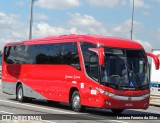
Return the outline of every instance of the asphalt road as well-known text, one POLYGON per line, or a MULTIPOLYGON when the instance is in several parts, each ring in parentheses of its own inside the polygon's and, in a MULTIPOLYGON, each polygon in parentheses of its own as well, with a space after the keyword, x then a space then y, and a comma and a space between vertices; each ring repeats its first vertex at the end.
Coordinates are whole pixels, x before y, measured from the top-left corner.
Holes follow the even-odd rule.
POLYGON ((83 113, 79 113, 71 111, 69 105, 64 103, 56 104, 50 104, 46 102, 48 101, 42 100, 33 100, 30 102, 25 103, 21 103, 15 100, 15 96, 3 94, 1 90, 1 85, 0 87, 0 119, 2 119, 2 115, 3 113, 3 118, 7 116, 10 116, 15 119, 14 121, 6 120, 0 120, 0 123, 6 123, 10 122, 21 123, 22 121, 17 121, 16 116, 21 119, 23 119, 24 123, 30 123, 32 122, 37 123, 41 122, 54 123, 81 123, 85 122, 87 123, 91 122, 95 123, 99 122, 100 123, 129 123, 136 122, 145 123, 147 122, 158 123, 160 122, 160 118, 159 116, 159 120, 123 120, 119 118, 130 118, 132 117, 125 116, 129 114, 134 116, 132 118, 136 116, 133 115, 139 114, 144 116, 142 117, 143 119, 145 114, 148 118, 157 118, 155 117, 150 117, 159 114, 160 116, 160 107, 158 107, 150 106, 149 109, 145 110, 126 110, 122 113, 125 117, 114 115, 112 113, 109 109, 97 109, 87 108, 83 113), (30 119, 39 119, 36 121, 26 121, 26 117, 30 119), (41 118, 47 120, 41 120, 41 118))

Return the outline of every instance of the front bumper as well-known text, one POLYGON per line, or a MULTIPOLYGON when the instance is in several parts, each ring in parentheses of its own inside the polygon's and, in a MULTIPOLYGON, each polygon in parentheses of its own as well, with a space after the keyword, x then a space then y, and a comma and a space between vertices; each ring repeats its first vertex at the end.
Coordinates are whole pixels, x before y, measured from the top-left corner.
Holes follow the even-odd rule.
POLYGON ((120 100, 109 97, 105 98, 99 100, 103 100, 101 102, 101 106, 99 107, 103 108, 118 109, 147 109, 149 106, 149 100, 150 98, 143 99, 143 100, 136 101, 128 100, 129 101, 125 100, 120 100))
POLYGON ((101 89, 96 88, 98 89, 97 90, 101 96, 99 96, 99 107, 102 108, 120 109, 147 109, 149 107, 150 93, 147 93, 140 96, 141 95, 137 96, 127 96, 115 94, 105 91, 101 89))

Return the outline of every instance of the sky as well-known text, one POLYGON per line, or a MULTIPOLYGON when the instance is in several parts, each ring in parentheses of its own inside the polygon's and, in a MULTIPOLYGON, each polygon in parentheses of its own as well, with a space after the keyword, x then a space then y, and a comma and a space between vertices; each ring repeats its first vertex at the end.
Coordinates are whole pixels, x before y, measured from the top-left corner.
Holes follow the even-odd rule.
MULTIPOLYGON (((131 35, 131 28, 132 6, 133 0, 34 0, 33 19, 33 39, 56 35, 75 34, 94 34, 110 36, 119 37, 130 39, 131 35)), ((29 36, 29 30, 30 10, 31 0, 0 0, 0 50, 2 50, 6 42, 12 42, 19 41, 28 40, 29 36)), ((135 0, 134 22, 133 31, 133 40, 134 40, 142 44, 146 51, 150 51, 153 49, 160 49, 160 0, 135 0)))

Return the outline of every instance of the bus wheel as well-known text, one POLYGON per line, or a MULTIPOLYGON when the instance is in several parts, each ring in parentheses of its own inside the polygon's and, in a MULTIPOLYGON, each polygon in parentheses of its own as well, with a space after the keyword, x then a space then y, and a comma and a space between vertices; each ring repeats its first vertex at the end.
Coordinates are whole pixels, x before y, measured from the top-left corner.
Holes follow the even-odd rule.
POLYGON ((122 109, 111 109, 114 114, 120 114, 125 110, 122 109))
POLYGON ((17 89, 16 99, 20 102, 24 102, 26 98, 24 97, 23 92, 23 88, 21 84, 20 84, 17 89))
POLYGON ((78 91, 74 91, 72 95, 71 102, 71 106, 72 110, 78 112, 83 111, 85 107, 81 105, 80 100, 80 96, 78 91))

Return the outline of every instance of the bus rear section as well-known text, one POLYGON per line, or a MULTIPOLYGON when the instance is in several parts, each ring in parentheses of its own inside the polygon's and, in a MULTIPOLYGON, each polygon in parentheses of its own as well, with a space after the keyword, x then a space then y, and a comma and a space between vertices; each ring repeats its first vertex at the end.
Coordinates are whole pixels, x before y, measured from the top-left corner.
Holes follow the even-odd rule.
POLYGON ((92 107, 112 109, 113 112, 120 113, 125 109, 147 109, 149 105, 150 88, 149 87, 149 67, 147 57, 147 55, 141 45, 137 43, 123 39, 118 39, 109 37, 105 37, 84 35, 68 35, 70 36, 47 38, 44 39, 16 44, 10 43, 5 45, 2 66, 2 89, 4 93, 13 94, 17 95, 17 100, 21 102, 34 98, 39 99, 45 99, 49 101, 64 102, 70 103, 71 108, 75 111, 82 111, 86 107, 92 107), (45 43, 41 41, 45 39, 45 43))

